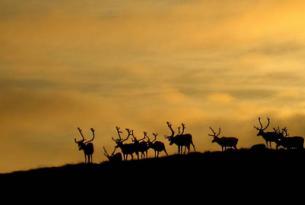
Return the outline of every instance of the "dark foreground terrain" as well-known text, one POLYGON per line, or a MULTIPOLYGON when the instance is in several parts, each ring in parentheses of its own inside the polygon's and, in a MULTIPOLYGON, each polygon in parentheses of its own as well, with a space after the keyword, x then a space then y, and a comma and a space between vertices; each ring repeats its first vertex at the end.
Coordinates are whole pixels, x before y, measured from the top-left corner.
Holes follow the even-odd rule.
POLYGON ((86 203, 95 202, 101 204, 163 204, 167 202, 186 202, 186 204, 205 204, 209 201, 217 203, 222 202, 235 203, 241 201, 246 204, 271 202, 288 200, 289 204, 300 199, 303 205, 305 192, 304 186, 305 178, 305 152, 279 151, 268 150, 264 151, 238 150, 240 151, 223 152, 192 153, 188 155, 180 156, 176 155, 158 159, 137 160, 118 163, 105 162, 100 164, 88 165, 79 164, 75 165, 67 165, 62 167, 46 168, 0 175, 1 193, 1 199, 11 204, 15 201, 24 202, 35 202, 41 204, 48 202, 55 204, 64 202, 75 203, 86 203))

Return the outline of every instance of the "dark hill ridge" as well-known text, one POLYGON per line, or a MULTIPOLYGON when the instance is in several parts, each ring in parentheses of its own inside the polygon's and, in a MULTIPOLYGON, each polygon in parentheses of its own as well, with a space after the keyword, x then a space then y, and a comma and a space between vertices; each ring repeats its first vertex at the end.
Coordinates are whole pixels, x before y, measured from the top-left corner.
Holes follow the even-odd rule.
POLYGON ((194 153, 187 155, 174 155, 157 159, 138 160, 115 163, 104 162, 100 164, 84 165, 85 164, 67 165, 61 167, 45 168, 23 171, 0 175, 0 181, 4 191, 2 196, 8 196, 12 199, 34 202, 41 202, 47 199, 50 203, 60 200, 70 202, 107 202, 132 201, 136 199, 149 197, 152 202, 160 197, 170 200, 178 200, 179 196, 183 200, 191 200, 203 197, 212 198, 217 197, 217 191, 229 196, 234 193, 268 193, 274 191, 278 194, 284 190, 287 197, 287 190, 295 193, 305 180, 305 151, 296 152, 267 150, 263 151, 241 150, 237 151, 194 153))

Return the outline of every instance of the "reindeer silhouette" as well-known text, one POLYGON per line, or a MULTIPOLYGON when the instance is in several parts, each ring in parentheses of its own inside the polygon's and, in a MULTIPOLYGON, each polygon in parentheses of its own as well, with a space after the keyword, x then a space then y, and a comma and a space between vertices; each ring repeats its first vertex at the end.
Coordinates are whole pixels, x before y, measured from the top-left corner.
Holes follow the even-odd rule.
MULTIPOLYGON (((144 141, 146 137, 145 136, 145 131, 144 133, 144 137, 139 140, 135 137, 134 132, 134 130, 131 130, 131 135, 133 138, 133 142, 138 153, 141 153, 141 157, 143 158, 147 158, 148 153, 148 149, 149 149, 148 145, 146 141, 144 141)), ((139 155, 137 155, 137 156, 139 160, 139 155)))
POLYGON ((219 136, 221 133, 221 128, 219 128, 219 131, 216 135, 216 132, 210 126, 210 130, 211 130, 213 134, 210 134, 208 135, 213 137, 212 143, 216 143, 221 146, 223 152, 224 151, 228 149, 226 148, 235 148, 233 149, 237 150, 237 146, 238 140, 236 137, 219 137, 219 136))
POLYGON ((126 128, 126 130, 128 135, 127 136, 125 139, 122 139, 121 136, 122 132, 119 127, 116 127, 116 128, 118 135, 119 139, 116 139, 112 138, 112 140, 116 143, 116 147, 114 148, 120 148, 123 155, 123 159, 126 160, 128 160, 128 156, 130 155, 132 160, 133 160, 133 153, 137 153, 136 154, 138 157, 138 152, 134 143, 132 143, 124 144, 123 142, 127 141, 131 135, 131 130, 126 128))
POLYGON ((144 132, 144 134, 148 140, 148 147, 154 150, 155 158, 158 158, 159 157, 159 153, 163 151, 164 151, 167 156, 168 156, 168 154, 165 147, 164 143, 160 141, 156 141, 158 133, 157 135, 157 133, 153 133, 154 137, 155 138, 151 141, 149 137, 148 137, 146 132, 144 132))
POLYGON ((78 143, 78 146, 79 150, 83 150, 85 158, 85 163, 92 163, 92 156, 94 152, 94 148, 93 143, 92 143, 95 137, 95 130, 92 128, 90 129, 92 133, 92 137, 93 136, 91 140, 85 141, 85 139, 81 129, 79 127, 77 128, 82 138, 81 140, 77 141, 76 138, 74 140, 77 145, 78 143))
POLYGON ((277 150, 280 146, 285 148, 289 150, 293 149, 302 150, 304 147, 304 138, 300 136, 295 136, 289 137, 288 130, 286 127, 282 129, 282 131, 281 132, 279 128, 277 129, 274 128, 274 131, 277 132, 280 137, 280 138, 277 139, 276 144, 276 148, 277 150))
POLYGON ((103 147, 104 153, 104 154, 108 159, 110 162, 118 162, 122 161, 122 154, 120 153, 115 153, 115 152, 117 148, 114 148, 114 149, 111 155, 109 155, 105 147, 103 147))
MULTIPOLYGON (((178 147, 178 154, 182 154, 182 150, 184 146, 188 151, 189 154, 190 150, 190 145, 192 145, 194 150, 195 151, 196 151, 195 147, 193 143, 192 136, 191 134, 184 134, 185 126, 186 125, 182 123, 182 132, 179 134, 175 136, 175 133, 170 122, 167 122, 167 125, 171 132, 171 135, 166 137, 169 140, 170 144, 171 145, 176 144, 178 147)), ((187 150, 184 150, 184 154, 186 151, 187 150)))
POLYGON ((257 136, 262 136, 266 143, 267 147, 273 148, 272 147, 272 142, 276 143, 281 136, 276 132, 265 132, 265 130, 269 127, 270 123, 270 118, 267 118, 268 122, 266 126, 264 128, 261 121, 261 120, 260 116, 258 119, 260 126, 260 128, 255 126, 253 127, 258 130, 257 136))

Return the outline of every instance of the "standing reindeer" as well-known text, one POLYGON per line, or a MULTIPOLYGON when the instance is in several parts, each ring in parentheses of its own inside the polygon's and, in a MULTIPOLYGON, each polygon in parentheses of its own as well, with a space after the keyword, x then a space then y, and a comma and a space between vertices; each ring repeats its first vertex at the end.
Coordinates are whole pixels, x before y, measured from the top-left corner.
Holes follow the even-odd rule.
POLYGON ((238 140, 236 137, 219 137, 219 136, 221 133, 221 128, 219 128, 219 131, 216 135, 216 133, 210 126, 210 130, 211 130, 213 134, 210 134, 208 135, 213 137, 212 143, 216 143, 221 146, 223 152, 224 151, 228 149, 226 148, 235 148, 233 149, 237 150, 237 146, 238 140))
POLYGON ((286 127, 281 130, 283 131, 280 131, 279 127, 278 129, 274 129, 274 131, 278 133, 280 137, 276 142, 276 149, 277 149, 281 146, 289 150, 293 149, 302 150, 304 147, 304 138, 300 136, 295 136, 289 137, 288 130, 286 127))
POLYGON ((128 129, 126 129, 126 130, 128 134, 126 138, 124 139, 121 138, 122 131, 121 131, 119 127, 116 127, 116 128, 118 135, 119 139, 116 139, 112 138, 112 140, 116 143, 116 147, 114 148, 120 148, 123 155, 123 159, 127 161, 129 154, 133 160, 133 153, 136 153, 137 157, 138 155, 138 151, 137 153, 136 146, 132 143, 124 144, 123 142, 127 141, 131 135, 131 131, 128 129))
POLYGON ((273 132, 265 132, 265 130, 269 127, 270 123, 270 118, 267 118, 268 122, 266 126, 264 128, 261 121, 261 120, 260 116, 258 119, 260 126, 261 127, 258 127, 254 126, 255 129, 258 130, 257 136, 262 136, 266 143, 267 147, 273 148, 272 147, 272 142, 276 143, 281 136, 276 132, 275 131, 273 132))
POLYGON ((153 133, 154 137, 155 138, 151 141, 149 137, 148 137, 146 132, 145 131, 145 135, 148 139, 148 147, 154 150, 155 158, 158 158, 159 157, 159 153, 163 151, 164 151, 167 156, 168 154, 165 147, 164 143, 160 141, 156 141, 157 135, 158 135, 157 133, 153 133))
POLYGON ((122 154, 120 153, 115 153, 116 149, 115 147, 111 155, 109 155, 105 147, 103 147, 104 153, 104 154, 108 159, 110 162, 118 162, 122 161, 122 154))
MULTIPOLYGON (((182 132, 179 134, 175 136, 175 133, 170 122, 167 122, 167 125, 171 132, 171 135, 166 137, 169 140, 170 144, 171 145, 176 144, 178 147, 178 154, 182 154, 182 150, 184 146, 188 151, 189 154, 190 150, 190 145, 192 145, 194 150, 195 151, 196 151, 195 147, 193 143, 192 136, 191 134, 184 134, 185 126, 186 125, 182 123, 182 132)), ((184 154, 186 151, 187 150, 184 150, 184 154)))
POLYGON ((92 143, 95 137, 95 130, 92 128, 90 129, 92 133, 92 137, 93 136, 91 140, 85 141, 85 139, 81 129, 79 127, 77 128, 82 138, 82 139, 78 141, 75 138, 74 140, 77 145, 78 143, 78 146, 79 150, 83 150, 85 158, 85 163, 92 163, 92 156, 94 152, 94 148, 93 143, 92 143))
MULTIPOLYGON (((148 149, 149 149, 148 145, 146 141, 144 141, 146 137, 146 132, 144 132, 144 137, 139 140, 135 137, 134 132, 134 130, 131 130, 131 135, 133 138, 133 142, 138 153, 141 153, 141 157, 143 158, 147 158, 148 153, 148 149)), ((137 155, 137 156, 139 160, 139 155, 137 155)))

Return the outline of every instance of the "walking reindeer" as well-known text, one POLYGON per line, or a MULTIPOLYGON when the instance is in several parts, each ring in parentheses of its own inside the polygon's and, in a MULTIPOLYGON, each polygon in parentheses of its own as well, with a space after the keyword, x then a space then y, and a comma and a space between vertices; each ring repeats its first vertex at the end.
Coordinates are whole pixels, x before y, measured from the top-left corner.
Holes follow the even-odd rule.
POLYGON ((238 140, 236 137, 228 137, 222 136, 224 137, 219 137, 219 136, 221 133, 221 128, 219 128, 219 130, 217 134, 216 133, 211 126, 210 129, 211 130, 213 134, 210 134, 208 135, 213 137, 212 143, 216 143, 221 146, 222 151, 228 150, 226 149, 229 148, 235 148, 233 149, 237 150, 237 146, 238 140))
POLYGON ((92 133, 92 139, 87 141, 85 141, 84 134, 83 136, 82 129, 78 127, 79 128, 77 128, 82 138, 82 139, 78 141, 75 138, 74 140, 77 145, 78 143, 78 146, 79 150, 83 150, 85 158, 85 163, 92 163, 92 156, 94 152, 94 147, 93 143, 92 143, 95 137, 95 130, 92 128, 90 129, 92 133))
MULTIPOLYGON (((170 122, 167 122, 167 125, 171 132, 171 135, 166 137, 169 141, 171 146, 172 145, 175 144, 178 146, 178 154, 182 154, 182 149, 185 148, 188 150, 188 154, 190 151, 190 146, 191 144, 193 148, 195 152, 196 151, 195 146, 193 143, 192 136, 191 134, 184 134, 185 128, 185 124, 182 123, 182 132, 177 135, 175 135, 175 131, 173 130, 172 125, 170 122)), ((187 150, 184 150, 184 154, 186 151, 187 150)))

